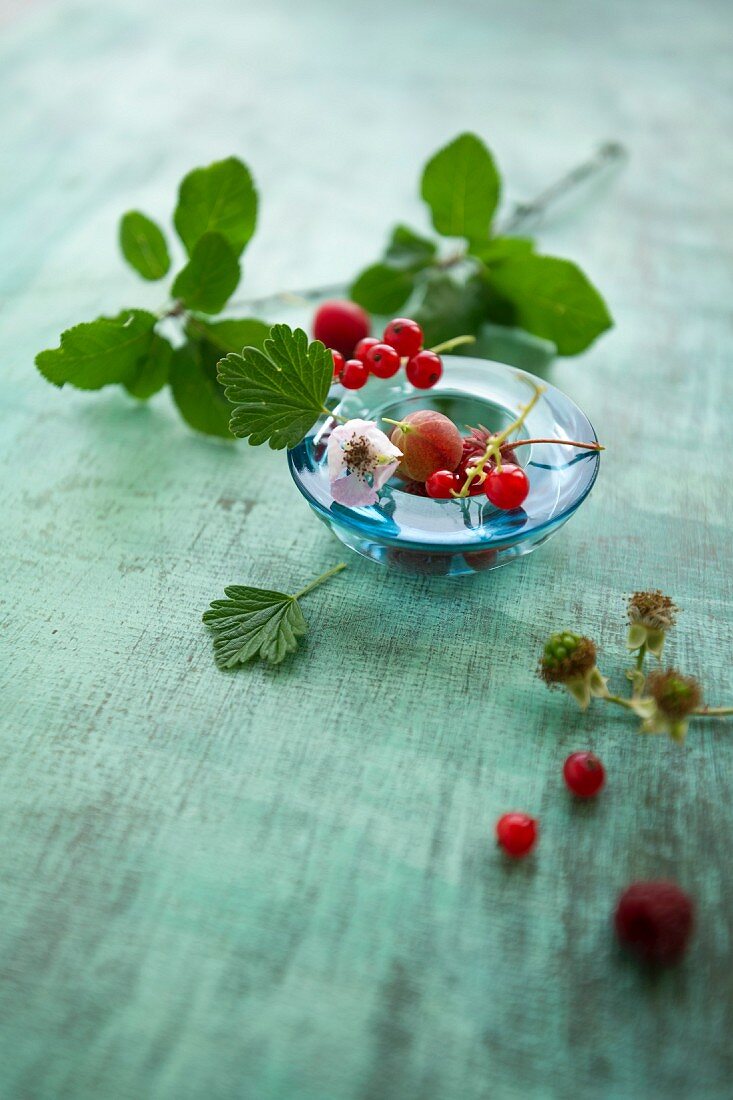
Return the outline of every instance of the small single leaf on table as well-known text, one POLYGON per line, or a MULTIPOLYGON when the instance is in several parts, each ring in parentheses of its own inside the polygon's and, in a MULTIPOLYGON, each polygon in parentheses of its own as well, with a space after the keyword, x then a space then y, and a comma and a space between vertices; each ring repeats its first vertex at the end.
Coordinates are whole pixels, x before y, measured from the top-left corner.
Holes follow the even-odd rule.
POLYGON ((35 362, 39 371, 47 380, 60 387, 67 383, 82 390, 97 390, 108 384, 125 383, 134 377, 139 364, 148 355, 157 321, 155 315, 143 310, 124 310, 115 318, 101 317, 94 321, 77 325, 62 334, 60 347, 38 353, 35 362))
POLYGON ((194 247, 205 234, 215 232, 224 237, 237 258, 254 233, 257 215, 257 195, 249 169, 238 158, 230 157, 205 167, 193 170, 182 180, 174 221, 175 227, 189 254, 193 255, 194 247))
POLYGON ((188 264, 180 271, 173 284, 172 294, 188 308, 210 314, 218 313, 224 306, 238 284, 241 272, 239 264, 233 250, 221 234, 211 232, 201 237, 194 247, 188 264))
POLYGON ((233 585, 225 589, 225 599, 214 600, 203 616, 203 621, 214 633, 214 654, 217 665, 224 670, 257 657, 273 664, 279 664, 287 654, 297 649, 297 638, 307 633, 307 625, 297 601, 345 568, 345 563, 340 563, 307 585, 294 595, 247 586, 233 585))
POLYGON ((252 347, 245 347, 241 354, 230 353, 219 363, 218 378, 234 408, 229 426, 234 435, 248 439, 253 446, 268 442, 272 449, 291 447, 299 443, 322 414, 333 376, 333 359, 331 351, 319 341, 308 342, 307 334, 301 329, 291 330, 286 324, 274 325, 262 351, 252 347))
POLYGON ((171 262, 165 238, 160 227, 140 211, 131 211, 122 216, 120 223, 120 245, 124 258, 142 277, 150 281, 160 280, 169 271, 171 262))

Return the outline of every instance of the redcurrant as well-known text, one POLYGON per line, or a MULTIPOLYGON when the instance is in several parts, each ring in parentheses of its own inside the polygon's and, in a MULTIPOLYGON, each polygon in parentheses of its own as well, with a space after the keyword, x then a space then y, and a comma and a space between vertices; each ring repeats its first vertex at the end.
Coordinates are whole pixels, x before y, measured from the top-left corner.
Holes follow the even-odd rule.
POLYGON ((400 367, 401 359, 397 351, 390 344, 376 342, 367 351, 363 359, 371 372, 377 377, 385 379, 389 378, 396 374, 400 367))
POLYGON ((581 798, 587 798, 592 797, 598 793, 604 784, 605 778, 605 770, 599 758, 590 752, 584 751, 571 754, 565 761, 563 768, 563 774, 566 785, 572 793, 581 798))
POLYGON ((342 354, 336 350, 332 349, 333 365, 333 381, 339 380, 345 364, 345 360, 342 354))
POLYGON ((484 485, 484 489, 487 497, 494 506, 503 510, 510 510, 518 508, 524 503, 529 491, 529 480, 524 470, 519 466, 509 463, 504 463, 500 469, 494 468, 488 471, 484 485))
POLYGON ((421 327, 413 320, 405 318, 398 318, 391 321, 384 330, 384 342, 392 346, 400 355, 409 357, 414 355, 422 348, 423 334, 421 327))
POLYGON ((364 363, 366 359, 366 355, 370 348, 380 343, 379 339, 372 337, 366 337, 359 341, 354 350, 353 354, 353 358, 359 359, 364 363))
POLYGON ((435 385, 442 375, 442 361, 437 354, 429 350, 423 350, 412 356, 409 360, 406 367, 406 375, 412 385, 420 389, 428 389, 435 385))
POLYGON ((345 364, 341 376, 342 385, 346 388, 352 390, 357 390, 362 388, 368 380, 369 372, 368 367, 358 359, 348 359, 345 364))
POLYGON ((444 469, 436 471, 427 478, 425 485, 428 496, 438 499, 450 499, 453 491, 458 492, 462 485, 462 481, 451 471, 444 469))
POLYGON ((508 855, 517 858, 526 855, 534 846, 537 840, 538 824, 535 819, 524 813, 512 812, 503 815, 498 821, 496 827, 498 842, 508 855))
POLYGON ((337 350, 346 357, 351 356, 356 344, 369 333, 370 321, 368 314, 359 306, 349 301, 327 301, 320 306, 316 312, 313 325, 314 337, 328 346, 337 350))

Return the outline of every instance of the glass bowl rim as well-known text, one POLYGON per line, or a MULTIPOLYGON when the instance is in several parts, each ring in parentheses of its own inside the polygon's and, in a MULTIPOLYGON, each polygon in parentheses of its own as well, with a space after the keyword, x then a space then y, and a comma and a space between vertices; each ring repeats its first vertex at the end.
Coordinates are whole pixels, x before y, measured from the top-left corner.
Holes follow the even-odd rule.
MULTIPOLYGON (((341 505, 336 513, 312 495, 304 485, 294 464, 293 454, 304 445, 306 440, 322 428, 327 419, 325 413, 313 426, 301 442, 286 452, 291 476, 298 490, 312 508, 329 523, 347 528, 362 537, 371 536, 375 543, 414 550, 424 553, 468 553, 518 544, 536 536, 549 528, 553 529, 564 523, 582 504, 594 487, 600 468, 600 450, 588 452, 587 461, 593 461, 593 470, 587 483, 563 510, 514 534, 505 533, 492 537, 485 536, 462 543, 448 541, 440 542, 418 541, 402 535, 392 535, 367 529, 359 509, 341 505)), ((508 373, 525 377, 533 384, 544 387, 545 393, 553 392, 584 419, 588 426, 590 438, 581 441, 598 443, 598 437, 592 422, 574 400, 558 387, 526 370, 493 360, 475 357, 478 362, 487 363, 508 373)), ((453 501, 424 498, 432 504, 443 505, 454 503, 453 501)), ((443 355, 444 362, 454 360, 465 361, 468 357, 443 355)), ((440 390, 444 396, 450 391, 440 390)), ((481 528, 476 528, 476 533, 480 534, 481 528)))

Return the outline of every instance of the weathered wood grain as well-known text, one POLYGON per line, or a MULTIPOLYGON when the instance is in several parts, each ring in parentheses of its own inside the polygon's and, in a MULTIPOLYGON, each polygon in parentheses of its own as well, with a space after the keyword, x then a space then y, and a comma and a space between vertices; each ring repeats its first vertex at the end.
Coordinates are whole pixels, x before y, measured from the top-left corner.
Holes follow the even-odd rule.
POLYGON ((595 711, 585 719, 533 679, 537 647, 549 629, 568 624, 597 637, 606 673, 622 677, 622 594, 640 586, 663 586, 685 609, 670 651, 683 668, 703 675, 713 702, 730 697, 733 635, 730 466, 732 241, 731 10, 726 2, 458 3, 361 5, 194 3, 76 0, 16 12, 0 43, 0 453, 2 457, 0 729, 0 1095, 16 1100, 239 1097, 255 1100, 439 1100, 721 1098, 730 1096, 733 729, 718 722, 694 729, 685 748, 638 738, 622 716, 595 711), (125 272, 115 250, 116 217, 133 205, 168 219, 176 183, 186 169, 233 151, 250 161, 263 195, 260 231, 245 258, 246 292, 346 278, 374 256, 392 218, 422 219, 415 188, 419 163, 461 128, 481 131, 497 152, 515 198, 529 195, 609 136, 629 144, 631 165, 606 198, 547 227, 545 249, 578 258, 606 291, 618 327, 585 358, 557 365, 554 378, 585 407, 609 448, 595 495, 557 539, 524 563, 463 582, 395 577, 359 561, 303 605, 312 628, 302 652, 281 668, 217 672, 199 614, 232 581, 296 587, 343 556, 291 486, 282 456, 208 441, 186 432, 164 396, 139 409, 120 394, 57 393, 35 374, 31 359, 68 324, 123 304, 158 305, 159 292, 125 272), (654 983, 617 953, 607 926, 617 890, 631 878, 671 874, 699 899, 699 933, 685 965, 654 983), (587 745, 604 754, 610 786, 596 806, 574 807, 561 789, 560 765, 567 752, 587 745), (490 841, 494 818, 511 807, 539 813, 543 836, 535 858, 507 868, 490 841))

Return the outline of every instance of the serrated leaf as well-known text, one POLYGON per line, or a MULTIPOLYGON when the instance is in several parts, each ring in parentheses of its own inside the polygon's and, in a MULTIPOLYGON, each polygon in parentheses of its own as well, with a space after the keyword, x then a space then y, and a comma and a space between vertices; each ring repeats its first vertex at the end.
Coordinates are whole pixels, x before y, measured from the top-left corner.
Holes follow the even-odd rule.
POLYGON ((420 193, 430 208, 434 228, 444 236, 462 237, 472 240, 484 240, 489 234, 492 218, 500 197, 500 178, 491 153, 476 135, 464 133, 435 154, 424 168, 420 193))
POLYGON ((531 333, 552 341, 560 355, 574 355, 583 351, 603 332, 612 326, 613 322, 602 297, 579 268, 570 261, 545 256, 527 255, 500 265, 490 273, 491 282, 498 293, 512 303, 516 311, 517 323, 531 333))
POLYGON ((287 654, 297 649, 297 638, 306 633, 308 627, 295 597, 279 592, 238 585, 225 588, 226 599, 215 600, 203 616, 203 622, 214 631, 213 645, 216 663, 221 668, 229 668, 257 657, 277 665, 287 654))
POLYGON ((253 318, 212 321, 199 318, 190 318, 188 328, 195 338, 204 339, 219 352, 217 359, 230 352, 240 352, 247 346, 262 348, 269 335, 271 326, 264 322, 253 318))
POLYGON ((180 186, 178 202, 174 216, 175 227, 190 256, 198 241, 207 233, 216 232, 223 236, 238 257, 254 233, 257 215, 257 195, 249 169, 238 158, 230 157, 205 167, 195 169, 184 178, 180 186))
POLYGON ((238 284, 240 277, 240 267, 235 255, 225 238, 218 233, 207 233, 198 240, 188 263, 177 276, 172 287, 173 296, 183 302, 188 308, 210 314, 218 313, 224 306, 238 284))
POLYGON ((231 431, 237 436, 247 438, 253 446, 268 442, 272 449, 291 447, 301 441, 322 413, 333 375, 333 360, 331 352, 319 341, 308 342, 307 334, 301 329, 292 330, 286 325, 280 324, 273 327, 262 351, 247 347, 241 354, 231 353, 219 363, 218 378, 234 408, 230 423, 231 431))
POLYGON ((414 287, 414 276, 408 271, 393 267, 384 263, 377 263, 367 268, 360 274, 352 285, 349 292, 351 299, 369 311, 378 314, 388 314, 396 312, 409 299, 414 287))
POLYGON ((435 242, 420 235, 406 225, 398 225, 394 229, 390 240, 384 255, 384 261, 390 266, 415 272, 423 269, 434 261, 437 250, 437 246, 435 242))
POLYGON ((532 252, 534 242, 530 238, 496 237, 488 241, 471 244, 470 254, 489 266, 493 266, 532 252))
POLYGON ((147 355, 139 360, 135 368, 134 374, 124 382, 125 387, 132 396, 144 401, 156 393, 168 382, 171 357, 174 351, 168 341, 158 334, 154 333, 147 355))
POLYGON ((170 268, 170 257, 164 236, 158 225, 140 211, 130 211, 121 218, 119 230, 119 241, 124 258, 146 280, 155 281, 166 275, 170 268))
POLYGON ((196 343, 190 342, 174 351, 170 362, 169 381, 173 399, 183 418, 192 428, 203 433, 232 441, 233 437, 229 427, 231 408, 216 375, 218 353, 201 342, 196 343))
POLYGON ((43 351, 36 356, 36 366, 47 380, 60 387, 67 383, 83 390, 97 390, 108 384, 124 383, 133 378, 140 362, 146 358, 153 338, 153 331, 157 318, 151 313, 141 310, 124 310, 115 318, 101 317, 94 321, 77 325, 62 334, 59 348, 43 351))

